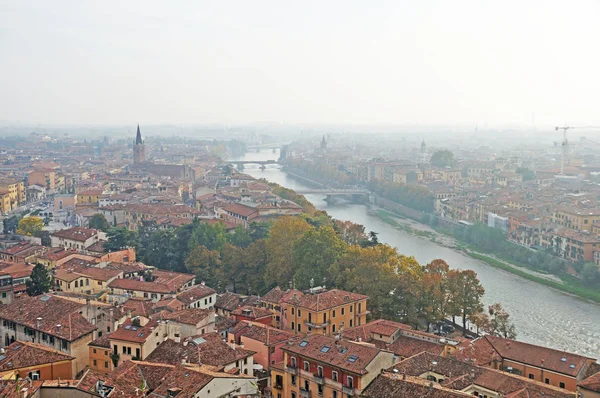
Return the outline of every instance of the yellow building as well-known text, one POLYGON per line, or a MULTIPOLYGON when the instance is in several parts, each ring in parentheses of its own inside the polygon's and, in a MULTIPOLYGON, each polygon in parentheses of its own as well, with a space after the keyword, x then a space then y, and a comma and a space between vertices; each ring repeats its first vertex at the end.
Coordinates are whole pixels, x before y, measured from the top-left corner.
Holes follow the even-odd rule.
POLYGON ((110 345, 112 348, 112 357, 119 364, 126 360, 144 360, 147 356, 151 354, 158 345, 163 342, 165 333, 167 329, 167 324, 148 319, 144 317, 138 317, 133 319, 128 319, 116 330, 109 336, 110 345))
POLYGON ((100 197, 103 193, 101 189, 92 189, 94 190, 89 190, 83 191, 77 194, 77 200, 78 204, 97 204, 99 201, 100 197))
POLYGON ((24 183, 15 179, 11 178, 8 178, 0 180, 0 190, 4 191, 8 191, 11 203, 12 208, 16 207, 21 203, 26 202, 26 197, 24 183))
POLYGON ((600 221, 600 209, 595 208, 589 209, 563 206, 555 209, 552 214, 552 222, 565 227, 579 231, 592 231, 593 222, 600 221))
POLYGON ((2 213, 6 213, 12 210, 10 194, 8 190, 4 189, 0 189, 0 210, 2 213))
POLYGON ((108 289, 108 284, 114 280, 123 276, 123 272, 115 269, 100 268, 83 266, 72 269, 56 269, 54 273, 54 278, 57 288, 64 292, 73 293, 96 294, 108 289))
POLYGON ((341 290, 334 289, 317 293, 306 293, 298 292, 291 295, 282 300, 282 318, 281 327, 285 330, 292 330, 298 333, 315 333, 329 335, 339 333, 341 329, 359 326, 366 323, 366 316, 370 313, 367 309, 367 302, 368 296, 341 290))

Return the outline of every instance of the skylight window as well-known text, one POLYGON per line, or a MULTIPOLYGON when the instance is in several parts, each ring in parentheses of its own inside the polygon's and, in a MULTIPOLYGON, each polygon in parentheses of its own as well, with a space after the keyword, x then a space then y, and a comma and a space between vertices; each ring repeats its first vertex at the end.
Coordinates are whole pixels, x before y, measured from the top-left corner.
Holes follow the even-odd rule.
POLYGON ((308 341, 303 341, 298 345, 301 347, 306 347, 308 345, 308 341))
POLYGON ((130 330, 131 329, 131 325, 129 325, 125 326, 126 331, 127 330, 130 330))
POLYGON ((139 333, 138 336, 139 337, 143 337, 144 334, 143 333, 139 333))
POLYGON ((328 346, 324 346, 323 348, 322 346, 321 352, 326 353, 330 350, 330 347, 328 346))
POLYGON ((358 356, 352 355, 348 358, 348 362, 355 363, 358 358, 358 356))

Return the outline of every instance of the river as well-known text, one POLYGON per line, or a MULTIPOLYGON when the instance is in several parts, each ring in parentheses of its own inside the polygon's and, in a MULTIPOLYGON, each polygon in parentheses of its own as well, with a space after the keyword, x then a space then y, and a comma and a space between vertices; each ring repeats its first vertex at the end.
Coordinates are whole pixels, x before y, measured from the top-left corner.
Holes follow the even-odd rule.
MULTIPOLYGON (((485 290, 483 302, 487 305, 499 301, 509 313, 517 329, 517 340, 590 356, 596 358, 600 357, 600 305, 588 302, 495 268, 462 253, 393 227, 370 213, 366 205, 350 204, 328 204, 321 195, 305 195, 319 209, 327 211, 334 218, 364 225, 366 230, 377 232, 380 241, 396 247, 400 253, 415 257, 420 263, 424 264, 438 258, 444 259, 452 268, 475 270, 485 290)), ((291 189, 304 189, 309 188, 306 184, 283 171, 277 166, 269 166, 263 171, 257 166, 249 165, 243 171, 256 178, 263 178, 291 189)), ((263 150, 259 152, 251 152, 234 160, 266 160, 275 159, 280 155, 269 150, 263 150)))

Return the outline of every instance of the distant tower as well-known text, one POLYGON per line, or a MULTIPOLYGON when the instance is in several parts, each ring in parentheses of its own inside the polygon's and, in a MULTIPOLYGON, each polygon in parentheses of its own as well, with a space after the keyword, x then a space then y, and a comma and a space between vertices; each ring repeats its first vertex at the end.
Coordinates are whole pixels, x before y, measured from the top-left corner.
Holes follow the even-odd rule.
POLYGON ((327 149, 327 143, 325 139, 325 135, 324 134, 321 142, 321 150, 324 151, 327 149))
POLYGON ((142 139, 140 129, 138 124, 137 129, 137 131, 135 143, 133 149, 133 160, 134 164, 139 164, 144 163, 146 159, 145 152, 145 146, 142 139))
POLYGON ((426 163, 427 161, 427 147, 425 141, 423 140, 421 144, 421 151, 420 149, 421 155, 421 160, 420 158, 421 163, 426 163))

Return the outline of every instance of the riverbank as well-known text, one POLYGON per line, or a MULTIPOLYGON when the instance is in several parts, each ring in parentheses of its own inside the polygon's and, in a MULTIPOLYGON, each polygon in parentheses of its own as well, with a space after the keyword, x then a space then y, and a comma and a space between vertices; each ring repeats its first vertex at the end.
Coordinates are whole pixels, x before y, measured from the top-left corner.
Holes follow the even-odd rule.
POLYGON ((399 229, 416 236, 427 239, 437 244, 462 252, 475 259, 483 262, 495 268, 500 269, 523 278, 546 286, 576 297, 600 303, 600 291, 582 285, 577 278, 569 275, 563 275, 559 276, 537 272, 526 267, 503 260, 491 255, 477 251, 476 249, 468 245, 458 241, 453 237, 431 227, 388 210, 371 205, 370 212, 385 222, 399 229))

